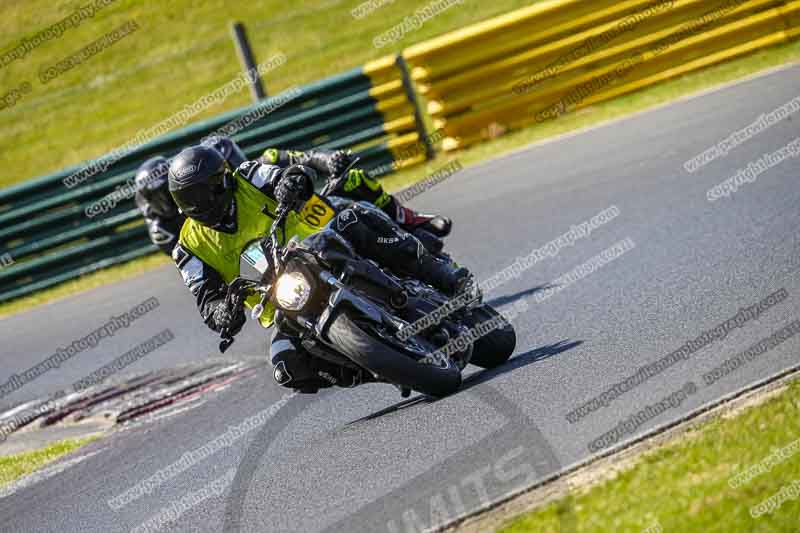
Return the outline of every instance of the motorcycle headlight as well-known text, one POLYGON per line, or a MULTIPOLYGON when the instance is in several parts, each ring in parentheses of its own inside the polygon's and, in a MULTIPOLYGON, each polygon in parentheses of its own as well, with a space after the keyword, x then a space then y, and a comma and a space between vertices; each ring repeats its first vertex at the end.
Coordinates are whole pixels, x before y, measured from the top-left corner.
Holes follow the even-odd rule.
POLYGON ((282 274, 279 278, 276 285, 275 295, 277 302, 281 308, 290 311, 298 311, 302 309, 308 301, 311 294, 311 285, 301 273, 296 272, 282 274))

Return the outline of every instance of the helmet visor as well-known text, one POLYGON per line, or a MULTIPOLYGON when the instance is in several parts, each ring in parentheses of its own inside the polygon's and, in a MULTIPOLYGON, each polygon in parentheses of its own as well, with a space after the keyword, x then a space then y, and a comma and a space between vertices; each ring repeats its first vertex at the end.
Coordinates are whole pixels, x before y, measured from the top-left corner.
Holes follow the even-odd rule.
POLYGON ((211 227, 220 223, 224 217, 232 195, 232 191, 226 190, 221 183, 210 187, 202 185, 191 186, 172 193, 178 206, 186 216, 206 226, 211 227))
POLYGON ((150 209, 156 215, 163 217, 173 217, 177 215, 177 209, 173 200, 165 186, 154 191, 149 191, 145 198, 150 209))

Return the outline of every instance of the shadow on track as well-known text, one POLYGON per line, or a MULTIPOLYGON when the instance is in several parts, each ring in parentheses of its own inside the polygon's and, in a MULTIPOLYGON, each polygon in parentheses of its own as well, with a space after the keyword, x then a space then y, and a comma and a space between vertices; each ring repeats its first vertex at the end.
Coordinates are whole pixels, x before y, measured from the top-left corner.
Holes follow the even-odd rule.
MULTIPOLYGON (((534 349, 512 358, 504 364, 498 367, 477 372, 464 379, 461 387, 453 396, 460 394, 476 386, 494 379, 499 376, 531 364, 542 361, 582 345, 584 341, 573 341, 563 340, 552 344, 534 349)), ((348 423, 343 427, 350 427, 356 424, 376 419, 388 414, 395 413, 422 403, 429 404, 439 400, 435 398, 421 395, 400 402, 348 423)))
POLYGON ((557 287, 559 285, 545 284, 526 289, 510 295, 496 297, 486 301, 485 303, 494 307, 499 307, 507 304, 512 303, 525 297, 557 287))
POLYGON ((460 394, 476 386, 494 379, 499 376, 531 364, 545 360, 582 345, 585 342, 581 340, 576 341, 562 340, 553 344, 533 349, 510 359, 504 364, 492 369, 487 369, 471 375, 463 380, 461 388, 454 394, 460 394))

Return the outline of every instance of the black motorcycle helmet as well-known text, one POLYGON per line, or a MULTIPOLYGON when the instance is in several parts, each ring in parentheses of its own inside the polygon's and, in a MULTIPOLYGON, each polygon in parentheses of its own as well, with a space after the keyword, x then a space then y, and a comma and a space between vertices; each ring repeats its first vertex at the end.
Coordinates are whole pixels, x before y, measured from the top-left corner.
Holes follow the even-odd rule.
POLYGON ((168 177, 169 163, 167 159, 161 156, 157 156, 147 160, 138 169, 135 176, 136 204, 147 214, 152 214, 166 218, 172 218, 178 215, 178 210, 168 188, 168 177))
POLYGON ((169 169, 169 190, 175 202, 184 215, 207 227, 214 227, 221 223, 227 213, 233 199, 234 180, 232 172, 222 155, 215 149, 201 145, 185 149, 173 159, 169 169))
POLYGON ((214 149, 221 153, 223 157, 228 163, 232 169, 236 169, 248 159, 239 146, 231 139, 227 137, 217 135, 210 137, 203 142, 203 145, 214 149))

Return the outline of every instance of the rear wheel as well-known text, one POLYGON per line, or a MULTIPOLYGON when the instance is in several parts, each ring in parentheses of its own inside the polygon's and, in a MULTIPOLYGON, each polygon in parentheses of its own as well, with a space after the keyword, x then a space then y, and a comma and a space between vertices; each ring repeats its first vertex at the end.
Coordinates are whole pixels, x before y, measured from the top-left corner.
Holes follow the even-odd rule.
MULTIPOLYGON (((328 331, 328 336, 341 352, 359 365, 369 370, 383 379, 432 396, 441 397, 451 394, 460 388, 461 381, 461 373, 452 361, 448 361, 446 367, 418 362, 410 352, 405 354, 399 346, 393 345, 377 336, 365 331, 366 326, 362 326, 342 311, 332 322, 328 331)), ((431 345, 431 352, 436 349, 431 345)))
MULTIPOLYGON (((473 354, 470 363, 487 369, 496 367, 506 362, 514 352, 516 345, 516 335, 513 326, 503 317, 504 325, 488 334, 479 338, 474 344, 473 354)), ((497 317, 503 316, 489 305, 484 305, 472 311, 473 319, 469 325, 472 327, 497 317)))

